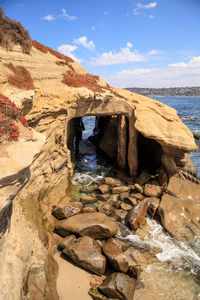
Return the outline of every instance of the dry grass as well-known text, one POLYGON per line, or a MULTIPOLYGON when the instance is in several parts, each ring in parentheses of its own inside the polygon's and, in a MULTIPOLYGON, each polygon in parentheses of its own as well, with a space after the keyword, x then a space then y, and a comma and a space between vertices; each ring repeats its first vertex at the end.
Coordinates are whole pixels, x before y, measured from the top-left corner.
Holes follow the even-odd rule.
POLYGON ((12 20, 5 16, 3 11, 1 7, 0 8, 0 45, 8 50, 11 50, 13 45, 20 45, 24 53, 30 53, 31 47, 31 39, 29 34, 27 30, 25 30, 21 23, 14 20, 12 20))
POLYGON ((13 75, 9 75, 8 79, 10 84, 11 84, 21 89, 29 90, 34 89, 35 89, 33 82, 33 80, 29 72, 25 67, 21 66, 16 66, 16 67, 11 63, 5 65, 13 72, 13 75))

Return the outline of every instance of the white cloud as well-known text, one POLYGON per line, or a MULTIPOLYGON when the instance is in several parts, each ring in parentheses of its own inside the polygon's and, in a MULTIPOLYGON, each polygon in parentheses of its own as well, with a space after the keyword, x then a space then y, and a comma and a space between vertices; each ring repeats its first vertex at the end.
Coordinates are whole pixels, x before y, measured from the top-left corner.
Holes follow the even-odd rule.
POLYGON ((41 19, 49 21, 55 20, 55 17, 51 14, 47 15, 41 19))
POLYGON ((93 41, 87 41, 87 37, 85 36, 83 36, 79 38, 74 40, 74 44, 75 43, 79 45, 81 45, 87 49, 91 50, 95 49, 95 46, 93 41))
POLYGON ((95 66, 102 65, 109 65, 125 63, 132 62, 138 62, 145 61, 148 59, 143 55, 139 54, 136 50, 131 51, 130 49, 132 46, 133 45, 129 42, 128 42, 125 48, 121 48, 119 52, 115 53, 111 51, 103 53, 97 58, 92 58, 91 65, 95 66))
POLYGON ((59 15, 59 17, 63 17, 70 21, 72 21, 78 19, 76 16, 69 16, 71 15, 67 14, 66 9, 62 9, 62 14, 59 15))
POLYGON ((126 48, 132 48, 133 46, 131 42, 127 42, 126 46, 128 47, 126 48))
POLYGON ((58 50, 59 52, 67 56, 72 58, 73 59, 77 62, 79 63, 82 61, 76 57, 73 53, 77 48, 78 50, 78 47, 74 45, 64 44, 60 46, 59 45, 58 50))
POLYGON ((41 19, 49 21, 51 21, 55 20, 59 18, 64 18, 68 20, 68 21, 72 21, 78 19, 76 16, 71 16, 68 14, 67 13, 65 9, 62 9, 62 13, 56 16, 55 16, 51 14, 47 15, 41 19))
POLYGON ((146 54, 149 55, 157 55, 165 53, 162 51, 153 49, 153 50, 150 51, 146 54))
POLYGON ((118 72, 114 75, 107 76, 106 80, 107 80, 109 84, 120 87, 155 87, 159 88, 164 87, 199 86, 200 78, 200 55, 192 58, 186 63, 184 62, 172 64, 162 68, 144 69, 133 69, 123 70, 118 72))
MULTIPOLYGON (((136 8, 133 9, 133 13, 135 16, 140 15, 142 10, 146 10, 154 8, 157 6, 157 2, 150 2, 150 3, 145 5, 140 3, 138 3, 136 4, 136 8)), ((151 18, 154 18, 154 16, 152 15, 148 16, 151 18)))

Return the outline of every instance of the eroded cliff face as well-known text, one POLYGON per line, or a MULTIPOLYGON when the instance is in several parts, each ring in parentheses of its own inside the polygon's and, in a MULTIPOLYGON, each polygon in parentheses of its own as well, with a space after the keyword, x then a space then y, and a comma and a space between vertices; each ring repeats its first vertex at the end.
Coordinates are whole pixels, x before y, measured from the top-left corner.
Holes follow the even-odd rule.
POLYGON ((138 171, 138 134, 155 141, 159 144, 162 150, 162 162, 169 176, 177 172, 178 166, 177 161, 181 159, 183 168, 189 160, 185 158, 189 152, 197 149, 192 133, 182 122, 175 110, 157 101, 123 90, 109 87, 104 80, 87 74, 85 69, 73 61, 67 62, 49 53, 44 53, 33 47, 30 54, 24 54, 19 47, 15 47, 10 52, 0 47, 0 65, 2 71, 0 75, 0 92, 21 105, 31 128, 31 135, 24 140, 21 136, 18 141, 1 147, 0 168, 0 176, 1 180, 0 191, 1 218, 0 227, 2 231, 0 265, 1 270, 0 279, 0 296, 1 300, 8 299, 58 299, 55 285, 57 266, 52 258, 54 247, 52 239, 52 230, 55 224, 51 216, 51 207, 65 199, 69 179, 73 172, 73 165, 71 149, 69 147, 69 139, 74 137, 73 118, 92 115, 97 116, 117 116, 118 122, 117 162, 122 167, 128 161, 129 172, 132 176, 136 176, 138 171), (10 70, 7 66, 11 61, 14 66, 24 66, 30 73, 36 89, 29 92, 30 96, 25 96, 23 89, 13 86, 9 80, 10 70), (124 125, 128 128, 128 140, 124 141, 124 125), (24 99, 33 99, 26 105, 24 99), (67 76, 63 80, 63 74, 67 72, 67 76), (83 82, 79 87, 79 81, 83 82))

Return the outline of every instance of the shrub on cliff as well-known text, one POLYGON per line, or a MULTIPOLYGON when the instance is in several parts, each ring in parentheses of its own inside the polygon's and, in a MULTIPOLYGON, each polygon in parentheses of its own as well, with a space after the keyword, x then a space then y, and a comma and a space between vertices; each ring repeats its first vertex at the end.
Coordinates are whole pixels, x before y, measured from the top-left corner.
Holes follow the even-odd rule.
POLYGON ((30 89, 35 89, 33 82, 33 80, 29 72, 25 67, 21 66, 16 66, 16 67, 11 63, 5 65, 13 72, 13 75, 9 75, 8 77, 9 83, 21 89, 32 90, 30 89))
POLYGON ((0 144, 4 141, 10 141, 17 140, 19 136, 19 128, 15 123, 15 122, 20 121, 21 123, 24 127, 28 127, 28 125, 27 121, 24 117, 20 109, 16 107, 16 106, 10 99, 5 96, 1 94, 0 95, 0 144))
POLYGON ((23 52, 26 53, 30 53, 31 47, 31 39, 29 34, 27 30, 25 30, 21 23, 14 20, 12 20, 5 16, 2 8, 0 6, 0 45, 8 50, 11 49, 14 44, 22 46, 21 47, 23 52))

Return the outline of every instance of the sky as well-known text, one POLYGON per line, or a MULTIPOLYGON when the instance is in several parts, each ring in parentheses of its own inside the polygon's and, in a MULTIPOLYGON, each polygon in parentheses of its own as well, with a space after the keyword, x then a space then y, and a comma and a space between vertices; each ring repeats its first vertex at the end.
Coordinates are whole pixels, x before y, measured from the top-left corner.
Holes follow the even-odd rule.
POLYGON ((88 72, 103 77, 110 85, 118 87, 143 87, 150 88, 196 86, 200 86, 200 0, 81 0, 1 0, 0 4, 9 18, 17 20, 29 31, 31 38, 60 52, 74 59, 86 68, 88 72))

